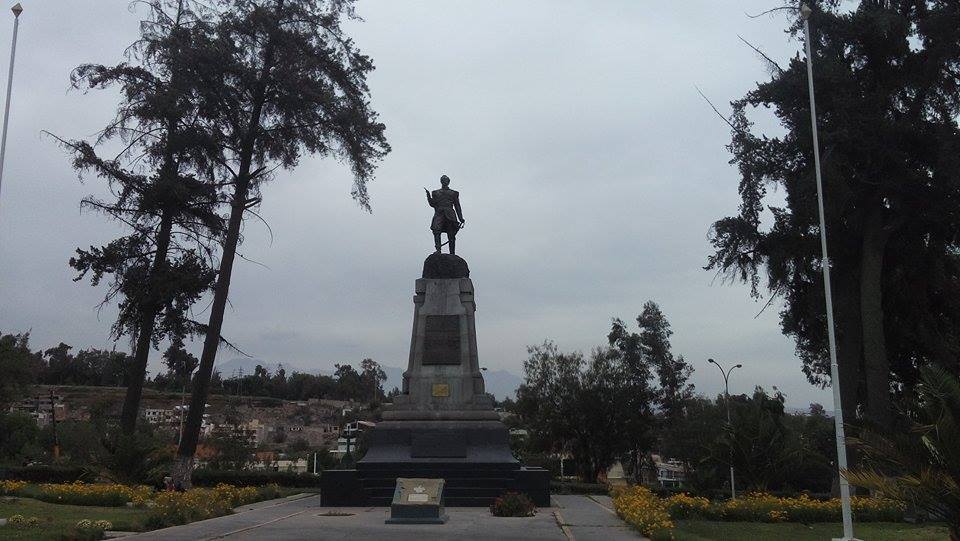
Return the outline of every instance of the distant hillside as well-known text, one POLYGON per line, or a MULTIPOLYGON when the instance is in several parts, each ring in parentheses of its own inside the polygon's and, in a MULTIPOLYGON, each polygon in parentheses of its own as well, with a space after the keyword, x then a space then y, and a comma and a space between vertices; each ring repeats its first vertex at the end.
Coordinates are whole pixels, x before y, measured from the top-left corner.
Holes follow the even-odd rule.
MULTIPOLYGON (((492 370, 482 372, 487 392, 493 394, 499 401, 507 397, 514 398, 517 389, 523 381, 521 377, 506 370, 492 370)), ((240 369, 245 376, 253 374, 256 366, 261 365, 273 374, 282 363, 271 362, 250 358, 234 358, 217 364, 216 368, 224 379, 234 377, 240 369)), ((381 366, 388 377, 383 387, 386 393, 395 387, 402 388, 402 374, 405 369, 391 366, 381 366)), ((288 375, 295 371, 327 375, 333 375, 333 369, 313 370, 290 364, 283 364, 288 375)))

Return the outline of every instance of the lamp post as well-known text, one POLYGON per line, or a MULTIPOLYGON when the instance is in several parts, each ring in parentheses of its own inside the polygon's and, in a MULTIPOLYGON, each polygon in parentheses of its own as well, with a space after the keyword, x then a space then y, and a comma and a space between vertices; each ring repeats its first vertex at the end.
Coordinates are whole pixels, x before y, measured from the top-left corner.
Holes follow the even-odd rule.
POLYGON ((15 17, 8 75, 6 93, 5 109, 2 132, 2 136, 0 136, 0 187, 2 187, 2 179, 7 137, 9 116, 9 111, 11 99, 14 64, 19 22, 19 17, 23 10, 21 5, 17 3, 11 9, 15 17))
POLYGON ((844 475, 847 465, 843 417, 836 347, 829 260, 827 246, 827 240, 822 183, 812 63, 813 59, 811 43, 809 19, 813 12, 808 4, 802 3, 800 12, 804 28, 808 83, 818 205, 822 254, 821 262, 823 274, 828 332, 828 338, 831 367, 831 382, 834 404, 835 435, 838 461, 839 483, 842 507, 843 537, 841 541, 849 541, 854 539, 849 485, 844 475))
MULTIPOLYGON (((742 368, 742 364, 737 364, 726 370, 718 363, 714 359, 710 358, 707 362, 714 364, 720 371, 723 376, 725 388, 724 396, 725 398, 727 424, 732 427, 730 411, 729 390, 729 376, 732 371, 737 368, 742 368)), ((731 445, 729 456, 730 456, 730 479, 731 499, 736 499, 735 486, 735 477, 732 456, 733 458, 733 450, 731 445)))

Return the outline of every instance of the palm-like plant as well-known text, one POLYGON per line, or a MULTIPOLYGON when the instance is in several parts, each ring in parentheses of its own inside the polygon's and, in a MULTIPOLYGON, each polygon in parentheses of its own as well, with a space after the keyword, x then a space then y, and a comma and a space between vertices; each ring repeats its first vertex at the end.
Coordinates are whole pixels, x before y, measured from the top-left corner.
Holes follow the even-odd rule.
POLYGON ((952 541, 960 541, 960 382, 954 375, 938 366, 926 366, 921 371, 921 382, 917 387, 918 407, 908 430, 864 429, 858 437, 849 439, 861 452, 863 468, 845 473, 848 480, 853 484, 881 492, 885 496, 927 512, 934 518, 947 521, 952 541))

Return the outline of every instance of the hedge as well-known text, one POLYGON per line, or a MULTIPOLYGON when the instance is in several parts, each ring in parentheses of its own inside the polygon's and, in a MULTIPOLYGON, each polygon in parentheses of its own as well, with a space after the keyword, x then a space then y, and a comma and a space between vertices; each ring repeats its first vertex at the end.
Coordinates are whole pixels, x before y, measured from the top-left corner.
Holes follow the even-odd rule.
POLYGON ((608 489, 607 485, 599 483, 589 483, 577 481, 567 481, 563 482, 552 480, 550 484, 551 493, 560 494, 608 494, 608 489))
POLYGON ((96 477, 95 473, 83 467, 73 467, 37 465, 18 467, 0 467, 0 480, 20 480, 35 483, 50 483, 54 484, 69 483, 77 481, 91 481, 96 477))
POLYGON ((320 476, 309 473, 301 473, 282 471, 255 471, 198 469, 193 472, 192 479, 193 484, 197 486, 215 486, 222 483, 237 486, 259 486, 274 484, 285 487, 307 488, 320 487, 320 476))

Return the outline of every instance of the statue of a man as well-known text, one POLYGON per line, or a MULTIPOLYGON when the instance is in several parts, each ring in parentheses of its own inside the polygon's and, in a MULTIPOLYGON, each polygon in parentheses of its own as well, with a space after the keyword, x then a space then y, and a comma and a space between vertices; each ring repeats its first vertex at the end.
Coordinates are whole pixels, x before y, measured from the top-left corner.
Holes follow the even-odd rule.
POLYGON ((456 236, 457 232, 465 223, 460 205, 458 192, 449 188, 450 180, 446 174, 440 177, 441 188, 431 192, 424 187, 428 203, 434 210, 434 216, 432 220, 431 227, 434 236, 436 251, 441 252, 441 233, 445 232, 447 235, 450 254, 455 254, 456 236))

